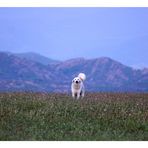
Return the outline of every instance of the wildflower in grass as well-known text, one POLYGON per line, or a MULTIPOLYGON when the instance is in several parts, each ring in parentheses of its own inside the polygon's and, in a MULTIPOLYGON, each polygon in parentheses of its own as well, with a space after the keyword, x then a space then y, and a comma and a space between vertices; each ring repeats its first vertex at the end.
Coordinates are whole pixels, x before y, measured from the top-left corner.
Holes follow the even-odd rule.
POLYGON ((104 108, 104 112, 108 111, 106 110, 108 109, 104 108))

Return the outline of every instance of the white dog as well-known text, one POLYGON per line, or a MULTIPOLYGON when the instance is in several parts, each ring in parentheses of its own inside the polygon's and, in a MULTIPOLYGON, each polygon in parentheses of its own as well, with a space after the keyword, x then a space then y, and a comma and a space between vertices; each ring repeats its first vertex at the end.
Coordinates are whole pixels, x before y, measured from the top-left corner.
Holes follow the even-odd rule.
POLYGON ((80 73, 79 75, 72 80, 71 89, 72 93, 72 97, 75 98, 79 99, 81 96, 83 98, 84 97, 84 93, 85 93, 83 81, 86 79, 86 75, 84 73, 80 73))

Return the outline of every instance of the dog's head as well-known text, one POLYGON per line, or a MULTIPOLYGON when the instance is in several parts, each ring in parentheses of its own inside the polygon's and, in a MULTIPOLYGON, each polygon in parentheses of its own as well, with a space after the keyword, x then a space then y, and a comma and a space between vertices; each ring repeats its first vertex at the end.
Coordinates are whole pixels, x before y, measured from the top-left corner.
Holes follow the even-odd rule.
POLYGON ((72 81, 72 83, 77 84, 77 85, 81 83, 82 83, 82 81, 79 77, 75 77, 72 81))

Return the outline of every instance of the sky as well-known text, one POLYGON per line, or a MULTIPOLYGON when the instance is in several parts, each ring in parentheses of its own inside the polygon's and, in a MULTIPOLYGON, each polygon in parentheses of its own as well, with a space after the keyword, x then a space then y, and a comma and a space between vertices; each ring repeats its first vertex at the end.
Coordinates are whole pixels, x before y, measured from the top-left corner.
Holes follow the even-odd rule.
POLYGON ((88 59, 92 58, 105 57, 109 57, 122 63, 126 65, 131 66, 135 68, 139 68, 148 67, 148 8, 105 8, 101 7, 95 8, 53 8, 55 7, 43 8, 40 7, 36 8, 4 8, 0 7, 0 51, 6 51, 18 53, 27 52, 34 52, 39 53, 52 59, 61 60, 66 60, 72 58, 83 57, 88 59))

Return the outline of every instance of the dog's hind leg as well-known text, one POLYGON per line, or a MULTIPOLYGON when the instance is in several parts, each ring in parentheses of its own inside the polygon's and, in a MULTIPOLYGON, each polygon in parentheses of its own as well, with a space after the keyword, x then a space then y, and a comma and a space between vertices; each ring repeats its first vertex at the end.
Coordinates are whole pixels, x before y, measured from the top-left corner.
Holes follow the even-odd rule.
POLYGON ((83 89, 80 93, 81 98, 83 99, 84 97, 84 93, 83 89))
POLYGON ((83 100, 84 96, 84 91, 82 91, 81 93, 81 97, 83 100))

